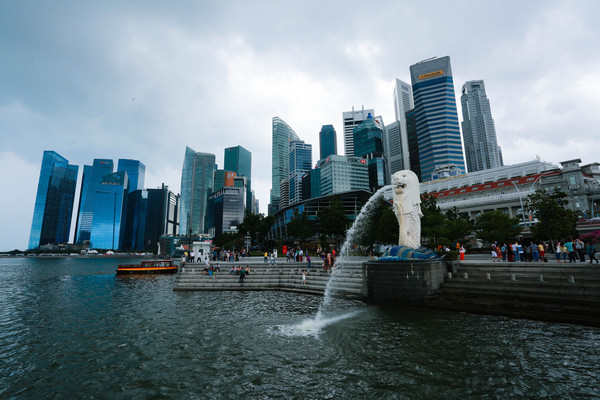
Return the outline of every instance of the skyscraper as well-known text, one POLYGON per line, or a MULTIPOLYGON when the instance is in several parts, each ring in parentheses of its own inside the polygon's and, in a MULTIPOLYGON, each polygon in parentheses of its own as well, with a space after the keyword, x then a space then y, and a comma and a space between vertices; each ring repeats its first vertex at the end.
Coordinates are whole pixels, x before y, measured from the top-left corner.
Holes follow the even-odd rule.
POLYGON ((352 111, 343 112, 344 141, 344 148, 346 156, 355 156, 354 147, 354 137, 353 132, 354 128, 365 120, 369 114, 375 115, 374 110, 370 109, 365 110, 364 106, 359 110, 355 111, 353 106, 352 111))
POLYGON ((50 243, 66 243, 69 239, 70 229, 78 170, 78 166, 69 164, 68 160, 53 151, 44 151, 38 184, 28 248, 35 249, 42 245, 50 243))
POLYGON ((450 58, 446 56, 422 61, 410 67, 411 78, 414 98, 416 126, 418 141, 421 175, 423 181, 465 173, 465 167, 457 113, 450 58))
POLYGON ((461 102, 463 115, 462 130, 468 171, 472 172, 495 168, 503 166, 503 162, 501 150, 497 143, 494 120, 493 120, 489 101, 486 95, 484 80, 467 81, 462 88, 461 102))
POLYGON ((302 140, 294 140, 290 142, 289 169, 289 204, 294 204, 302 200, 302 177, 311 170, 312 162, 312 145, 306 143, 302 140))
POLYGON ((90 237, 91 246, 95 248, 116 250, 122 248, 124 244, 125 222, 126 215, 128 178, 126 171, 120 171, 103 176, 100 185, 95 186, 93 214, 90 237))
POLYGON ((126 171, 128 176, 128 185, 129 183, 128 191, 131 192, 144 189, 145 177, 145 165, 138 160, 126 159, 119 159, 117 166, 117 171, 126 171))
POLYGON ((412 92, 410 85, 396 78, 396 84, 394 90, 394 106, 396 121, 391 124, 386 126, 386 132, 384 144, 388 163, 388 169, 390 175, 400 170, 409 169, 409 152, 405 113, 414 107, 412 92))
POLYGON ((319 134, 320 148, 320 159, 323 159, 330 155, 337 155, 337 137, 336 132, 333 125, 323 125, 319 134))
POLYGON ((77 238, 77 243, 83 243, 90 240, 96 195, 97 190, 100 190, 102 182, 104 176, 113 173, 113 161, 109 159, 94 159, 92 167, 84 166, 80 204, 78 215, 77 238))
POLYGON ((289 180, 289 145, 290 141, 300 139, 292 128, 279 117, 273 117, 272 126, 272 183, 269 208, 269 215, 273 215, 280 207, 282 181, 289 180))
POLYGON ((206 212, 208 197, 213 191, 213 174, 215 170, 215 154, 197 152, 186 146, 185 156, 182 169, 181 194, 180 232, 183 234, 194 234, 207 233, 205 222, 206 212))
POLYGON ((389 175, 387 172, 387 162, 385 158, 383 142, 384 138, 384 125, 381 117, 374 117, 368 114, 367 118, 359 125, 354 128, 354 150, 355 156, 366 159, 369 173, 369 187, 371 191, 375 191, 384 186, 389 182, 389 175))
POLYGON ((251 180, 251 173, 252 155, 250 151, 241 146, 236 146, 234 147, 226 148, 224 155, 224 169, 228 171, 232 171, 236 173, 236 176, 241 176, 246 177, 247 188, 246 197, 246 201, 245 201, 247 210, 254 213, 252 197, 251 180))

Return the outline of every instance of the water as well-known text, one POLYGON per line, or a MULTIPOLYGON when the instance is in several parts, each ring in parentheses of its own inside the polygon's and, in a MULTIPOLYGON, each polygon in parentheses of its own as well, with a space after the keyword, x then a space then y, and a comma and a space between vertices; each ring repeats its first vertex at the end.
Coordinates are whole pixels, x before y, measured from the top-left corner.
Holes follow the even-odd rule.
POLYGON ((241 399, 407 399, 600 398, 600 329, 571 325, 416 309, 371 307, 359 302, 336 299, 320 322, 312 320, 320 305, 322 297, 280 292, 172 292, 173 276, 137 277, 117 277, 113 274, 119 261, 108 259, 0 259, 0 399, 241 399))

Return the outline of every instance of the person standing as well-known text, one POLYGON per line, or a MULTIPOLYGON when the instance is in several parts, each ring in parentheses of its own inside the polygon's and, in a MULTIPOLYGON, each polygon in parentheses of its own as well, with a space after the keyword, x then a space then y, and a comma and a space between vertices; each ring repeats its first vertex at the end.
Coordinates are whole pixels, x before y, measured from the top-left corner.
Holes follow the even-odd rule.
POLYGON ((243 283, 244 282, 244 278, 246 273, 245 269, 241 268, 240 267, 239 274, 239 283, 243 283))
POLYGON ((513 254, 514 262, 519 262, 519 257, 518 246, 517 242, 514 242, 511 246, 511 247, 513 254))
POLYGON ((307 268, 310 268, 311 264, 311 258, 309 253, 307 251, 306 256, 307 264, 307 268))
POLYGON ((585 246, 583 242, 579 239, 575 239, 574 243, 576 252, 579 257, 581 262, 585 262, 585 246))
POLYGON ((565 246, 568 252, 569 262, 570 263, 574 263, 576 262, 576 258, 574 248, 574 243, 572 241, 564 243, 564 248, 565 246))
POLYGON ((302 270, 302 285, 305 285, 306 283, 306 278, 307 272, 304 270, 302 270))
POLYGON ((560 242, 558 242, 557 245, 555 252, 557 261, 559 263, 563 262, 561 260, 562 256, 561 255, 562 251, 562 247, 560 242))

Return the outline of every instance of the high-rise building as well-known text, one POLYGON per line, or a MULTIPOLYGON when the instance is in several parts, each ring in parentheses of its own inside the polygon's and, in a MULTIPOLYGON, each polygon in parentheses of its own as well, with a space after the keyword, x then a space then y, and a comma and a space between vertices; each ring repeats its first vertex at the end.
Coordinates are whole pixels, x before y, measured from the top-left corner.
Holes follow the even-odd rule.
POLYGON ((128 191, 131 192, 144 189, 145 177, 145 165, 138 160, 126 159, 119 159, 117 165, 117 171, 126 171, 128 176, 128 185, 129 183, 128 191))
POLYGON ((224 169, 226 170, 235 172, 237 177, 241 176, 246 177, 247 189, 245 202, 248 211, 253 213, 257 212, 253 209, 251 180, 251 175, 252 155, 250 151, 241 146, 236 146, 234 147, 226 148, 224 155, 224 169))
POLYGON ((302 140, 294 140, 290 142, 289 169, 289 204, 294 204, 302 200, 302 177, 311 170, 312 162, 312 144, 307 144, 302 140))
POLYGON ((180 233, 188 235, 190 234, 194 235, 202 233, 208 233, 205 224, 206 210, 208 197, 213 191, 213 179, 215 168, 215 154, 196 152, 186 145, 186 148, 182 170, 181 190, 180 205, 181 203, 180 222, 180 233))
POLYGON ((494 121, 491 112, 490 103, 487 97, 484 82, 483 80, 467 81, 462 88, 461 103, 463 116, 462 127, 465 152, 468 172, 472 172, 495 168, 503 166, 503 161, 500 145, 498 147, 494 121))
POLYGON ((269 215, 273 215, 281 207, 281 189, 282 181, 289 180, 289 145, 290 141, 300 139, 292 128, 279 117, 273 117, 272 126, 272 184, 270 196, 269 215))
POLYGON ((446 56, 422 61, 410 67, 418 141, 421 175, 423 181, 465 173, 465 166, 456 106, 456 102, 450 63, 450 58, 446 56))
POLYGON ((411 109, 405 113, 406 119, 407 139, 408 143, 409 159, 408 168, 416 174, 420 181, 422 181, 421 174, 419 151, 418 134, 417 136, 415 110, 411 109))
MULTIPOLYGON (((367 164, 367 160, 359 157, 349 157, 336 155, 332 155, 318 162, 318 168, 320 171, 320 196, 327 196, 357 190, 369 190, 369 174, 367 164)), ((314 194, 313 197, 318 197, 314 194)))
POLYGON ((389 180, 389 175, 387 172, 387 161, 384 154, 384 126, 381 116, 374 117, 369 114, 365 120, 359 125, 354 128, 354 152, 356 156, 366 159, 369 173, 369 188, 373 192, 388 184, 389 180))
POLYGON ((408 137, 406 127, 406 112, 414 107, 412 92, 410 85, 396 78, 396 84, 394 90, 394 106, 396 121, 391 124, 386 126, 386 132, 384 144, 386 157, 387 157, 389 174, 391 175, 400 170, 409 169, 409 156, 408 137))
POLYGON ((53 151, 44 151, 38 184, 28 248, 35 249, 42 245, 50 243, 55 244, 68 242, 69 238, 75 191, 77 180, 78 166, 69 164, 68 160, 53 151))
POLYGON ((355 110, 353 106, 352 111, 343 112, 344 141, 344 151, 346 156, 355 156, 354 147, 354 137, 353 132, 354 128, 365 120, 369 114, 375 115, 374 110, 372 109, 366 109, 365 111, 364 106, 359 110, 355 110))
POLYGON ((319 134, 320 150, 320 159, 323 159, 330 155, 337 155, 337 135, 335 129, 332 125, 323 125, 319 134))
POLYGON ((84 166, 84 171, 81 188, 81 196, 78 214, 77 237, 77 243, 83 243, 90 240, 91 236, 92 224, 96 199, 96 192, 101 189, 103 177, 113 173, 113 161, 109 159, 94 159, 92 166, 84 166))
POLYGON ((208 198, 207 213, 207 221, 208 233, 215 238, 226 232, 233 232, 238 225, 243 221, 244 217, 246 190, 245 177, 239 177, 244 181, 244 185, 237 187, 225 187, 212 193, 208 198))
POLYGON ((100 185, 95 185, 94 202, 92 224, 90 237, 91 247, 96 248, 117 250, 123 248, 125 236, 125 223, 127 207, 127 188, 129 184, 126 171, 120 171, 103 176, 100 185))

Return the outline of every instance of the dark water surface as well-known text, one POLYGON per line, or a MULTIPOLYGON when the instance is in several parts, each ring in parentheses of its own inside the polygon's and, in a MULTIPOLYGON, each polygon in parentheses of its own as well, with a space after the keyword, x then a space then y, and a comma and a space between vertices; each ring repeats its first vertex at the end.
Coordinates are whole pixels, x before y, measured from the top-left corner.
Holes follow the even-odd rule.
POLYGON ((360 302, 335 300, 335 307, 322 321, 313 321, 322 298, 281 292, 172 292, 173 276, 135 277, 116 277, 114 271, 122 259, 0 259, 0 399, 242 399, 413 399, 600 398, 600 329, 580 326, 426 310, 371 307, 360 302))

